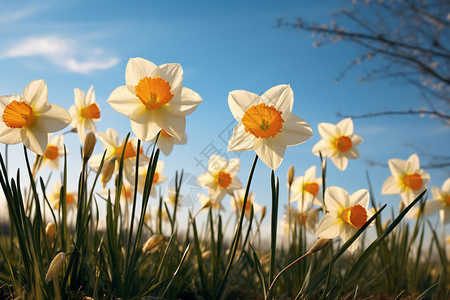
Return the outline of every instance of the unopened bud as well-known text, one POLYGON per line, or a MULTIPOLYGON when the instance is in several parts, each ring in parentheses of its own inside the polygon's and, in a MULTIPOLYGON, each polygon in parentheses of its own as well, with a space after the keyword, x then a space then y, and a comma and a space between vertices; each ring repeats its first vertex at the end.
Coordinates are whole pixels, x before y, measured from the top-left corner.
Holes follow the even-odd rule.
POLYGON ((260 221, 261 223, 264 218, 266 214, 266 207, 264 204, 261 208, 261 216, 260 221))
POLYGON ((97 140, 94 133, 93 132, 89 132, 86 136, 84 143, 83 150, 83 158, 85 161, 89 160, 89 159, 91 156, 95 147, 97 140))
POLYGON ((143 252, 145 253, 150 252, 148 253, 153 253, 157 251, 165 241, 165 237, 161 235, 153 235, 144 243, 143 248, 143 252))
POLYGON ((201 255, 203 260, 204 258, 205 260, 210 258, 211 256, 211 250, 208 250, 204 251, 201 255))
POLYGON ((107 162, 103 168, 102 176, 101 181, 103 183, 103 187, 107 186, 106 185, 112 177, 114 173, 115 167, 116 158, 113 158, 107 162))
POLYGON ((58 277, 58 275, 64 264, 65 260, 68 255, 69 254, 67 254, 63 252, 59 252, 51 262, 49 268, 45 277, 45 281, 47 284, 51 281, 58 277))
POLYGON ((327 246, 328 246, 330 239, 322 238, 320 238, 312 247, 309 251, 311 254, 319 251, 323 249, 327 246))
POLYGON ((57 233, 55 224, 53 222, 49 222, 51 223, 48 223, 45 229, 45 233, 48 243, 53 243, 53 242, 56 238, 57 233))
POLYGON ((294 179, 294 167, 291 165, 288 170, 287 177, 289 186, 291 186, 294 179))

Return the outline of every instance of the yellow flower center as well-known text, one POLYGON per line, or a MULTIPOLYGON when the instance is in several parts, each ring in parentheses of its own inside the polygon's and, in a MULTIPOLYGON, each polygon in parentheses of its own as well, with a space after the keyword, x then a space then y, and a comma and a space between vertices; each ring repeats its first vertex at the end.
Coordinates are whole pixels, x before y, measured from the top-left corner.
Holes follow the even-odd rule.
POLYGON ((55 160, 58 156, 58 148, 56 146, 52 145, 48 145, 44 154, 44 157, 50 160, 55 160))
POLYGON ((149 77, 145 77, 140 79, 138 83, 135 87, 135 93, 142 103, 150 109, 155 110, 171 101, 174 95, 171 92, 171 87, 168 81, 165 80, 160 77, 153 78, 149 77))
POLYGON ((334 145, 337 150, 341 152, 345 152, 351 149, 352 147, 352 143, 351 139, 347 136, 341 136, 335 140, 334 145))
POLYGON ((444 195, 444 197, 443 197, 445 205, 450 206, 450 194, 446 194, 448 195, 444 195))
POLYGON ((82 108, 80 113, 83 118, 90 119, 95 119, 100 118, 100 111, 98 106, 96 106, 98 105, 94 103, 86 107, 82 108))
POLYGON ((15 100, 8 104, 5 108, 3 112, 3 121, 7 127, 12 128, 22 128, 31 126, 35 120, 35 116, 32 107, 26 103, 22 101, 17 101, 15 100))
POLYGON ((156 172, 155 171, 152 183, 158 183, 159 179, 159 174, 160 173, 156 172))
MULTIPOLYGON (((128 158, 134 157, 136 156, 136 152, 134 149, 131 141, 128 141, 124 151, 124 145, 120 146, 121 147, 116 147, 115 152, 115 156, 120 159, 122 155, 122 152, 125 151, 124 158, 124 160, 128 158)), ((141 147, 140 149, 140 153, 143 153, 143 151, 141 147)))
POLYGON ((216 176, 216 181, 219 186, 223 188, 227 188, 230 184, 232 180, 230 174, 226 172, 222 171, 220 171, 216 176))
POLYGON ((250 133, 258 138, 266 138, 273 137, 280 132, 284 122, 283 118, 281 116, 281 112, 276 109, 273 105, 269 106, 261 102, 260 104, 252 106, 246 110, 242 118, 242 122, 244 126, 245 131, 250 133))
POLYGON ((311 182, 312 183, 308 183, 304 184, 304 188, 303 186, 304 191, 308 192, 314 196, 316 196, 319 190, 319 185, 317 183, 311 182))
POLYGON ((421 186, 422 188, 423 181, 420 175, 418 174, 410 174, 403 177, 403 182, 405 186, 415 191, 420 190, 421 186))
POLYGON ((360 205, 358 204, 354 206, 349 208, 344 209, 341 214, 341 219, 348 224, 356 228, 360 228, 366 223, 367 219, 367 214, 366 210, 360 205))

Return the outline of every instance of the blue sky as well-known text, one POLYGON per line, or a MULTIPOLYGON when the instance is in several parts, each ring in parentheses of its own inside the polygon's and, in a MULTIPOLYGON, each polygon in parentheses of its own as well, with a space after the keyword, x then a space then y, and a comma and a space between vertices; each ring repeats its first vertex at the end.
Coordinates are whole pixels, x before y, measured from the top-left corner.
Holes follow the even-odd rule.
MULTIPOLYGON (((106 102, 110 93, 125 82, 125 67, 129 57, 142 57, 158 64, 173 62, 180 63, 184 70, 184 86, 191 88, 202 96, 203 102, 193 114, 187 117, 188 145, 176 147, 169 159, 161 157, 166 164, 164 173, 170 178, 180 169, 197 176, 205 171, 195 160, 207 160, 203 153, 207 147, 212 145, 222 153, 226 152, 223 131, 235 125, 226 100, 230 91, 241 89, 259 94, 278 84, 290 84, 294 92, 294 106, 293 113, 305 119, 313 129, 314 135, 304 144, 288 148, 282 165, 276 172, 281 182, 281 203, 286 204, 285 175, 289 166, 294 164, 297 175, 302 175, 306 169, 313 165, 319 166, 319 158, 310 153, 312 148, 320 139, 316 126, 322 122, 336 123, 341 120, 335 113, 361 114, 381 110, 403 110, 423 106, 423 100, 413 87, 382 81, 360 84, 357 79, 368 66, 358 66, 337 84, 332 81, 359 52, 353 45, 337 44, 315 49, 310 34, 296 30, 276 28, 276 21, 280 16, 292 21, 299 15, 318 22, 329 22, 331 13, 343 2, 331 1, 218 1, 130 1, 126 3, 119 1, 100 2, 90 1, 38 1, 22 2, 3 2, 0 14, 0 95, 19 94, 30 81, 44 78, 49 88, 49 102, 61 105, 67 109, 74 103, 73 89, 77 87, 85 91, 93 84, 101 114, 102 121, 97 126, 99 132, 113 126, 123 137, 131 129, 128 119, 114 111, 106 102)), ((339 185, 351 193, 367 186, 365 171, 369 172, 378 202, 387 202, 397 207, 400 196, 380 196, 381 185, 390 174, 387 168, 369 167, 365 160, 370 159, 385 163, 391 158, 407 159, 415 151, 404 144, 411 141, 435 154, 448 155, 449 143, 449 129, 432 119, 413 117, 381 117, 355 120, 355 133, 363 137, 364 141, 358 148, 361 154, 360 160, 350 161, 346 171, 341 172, 329 161, 327 185, 339 185)), ((270 170, 260 160, 252 186, 258 203, 270 205, 270 170)), ((68 134, 65 139, 69 152, 69 167, 78 170, 79 142, 77 136, 68 134)), ((254 155, 253 151, 239 154, 227 153, 228 158, 241 157, 240 179, 245 184, 254 155)), ((449 174, 439 170, 427 170, 431 176, 431 185, 441 186, 449 174)), ((23 160, 20 147, 10 147, 19 150, 19 161, 23 160)), ((102 152, 99 143, 95 153, 102 152)), ((11 158, 18 154, 12 151, 11 158)))

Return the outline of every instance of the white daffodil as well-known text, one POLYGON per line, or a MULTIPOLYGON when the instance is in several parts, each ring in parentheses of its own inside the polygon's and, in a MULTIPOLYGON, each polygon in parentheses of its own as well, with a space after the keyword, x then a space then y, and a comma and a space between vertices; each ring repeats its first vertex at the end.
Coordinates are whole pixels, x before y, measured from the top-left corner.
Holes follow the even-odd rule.
POLYGON ((324 157, 329 157, 338 169, 342 171, 346 169, 348 164, 348 159, 355 159, 359 158, 359 152, 356 147, 358 145, 363 141, 362 137, 353 133, 354 129, 351 118, 346 118, 335 125, 328 123, 320 123, 318 127, 319 133, 322 138, 313 148, 312 151, 315 155, 319 156, 320 151, 324 157))
POLYGON ((440 210, 440 215, 441 221, 445 224, 450 223, 450 177, 443 184, 441 189, 435 186, 432 187, 431 190, 433 198, 426 202, 434 211, 440 210))
POLYGON ((180 65, 175 63, 165 64, 158 66, 151 62, 142 58, 131 58, 128 63, 126 69, 126 85, 118 87, 112 92, 107 101, 115 110, 129 118, 132 130, 137 137, 143 141, 151 141, 162 128, 170 135, 178 139, 182 139, 186 123, 185 117, 193 112, 203 99, 195 92, 187 88, 182 86, 183 76, 183 71, 180 65))
POLYGON ((94 122, 100 121, 100 111, 99 107, 95 102, 95 93, 92 85, 86 94, 81 90, 77 88, 74 89, 75 105, 71 106, 69 110, 70 114, 72 118, 71 126, 76 129, 79 136, 80 142, 83 143, 86 135, 86 130, 97 131, 94 122))
MULTIPOLYGON (((237 189, 236 191, 235 189, 231 200, 231 209, 239 214, 241 213, 244 201, 245 195, 245 189, 237 189)), ((245 216, 248 220, 250 217, 251 212, 251 208, 253 205, 253 209, 254 213, 255 213, 261 210, 261 208, 259 204, 254 201, 255 196, 253 192, 249 190, 249 193, 246 204, 245 209, 245 216)))
POLYGON ((226 211, 225 210, 221 201, 219 201, 215 200, 210 197, 203 194, 198 194, 198 199, 200 203, 201 207, 200 211, 201 210, 211 207, 216 210, 226 211))
MULTIPOLYGON (((172 151, 175 144, 179 145, 183 145, 187 143, 187 136, 185 132, 184 131, 182 135, 180 140, 172 136, 162 129, 159 136, 157 143, 158 148, 165 154, 163 155, 169 156, 172 151)), ((154 142, 155 138, 157 137, 153 138, 150 142, 154 142)))
POLYGON ((260 159, 273 170, 277 169, 281 163, 287 146, 291 146, 300 144, 304 142, 312 135, 312 131, 309 125, 301 118, 291 113, 293 106, 293 91, 289 85, 278 85, 265 92, 262 96, 243 90, 236 90, 229 93, 228 102, 231 111, 234 117, 239 123, 233 130, 233 135, 230 139, 228 145, 228 151, 240 152, 245 151, 254 150, 260 159))
POLYGON ((48 144, 43 156, 42 157, 40 168, 44 168, 42 167, 47 166, 54 170, 59 170, 61 157, 65 156, 64 155, 64 136, 62 135, 58 135, 56 136, 51 138, 49 143, 48 144))
MULTIPOLYGON (((351 195, 341 187, 333 186, 326 189, 325 194, 325 204, 327 208, 327 212, 323 217, 320 222, 317 229, 316 234, 319 238, 326 238, 331 239, 340 236, 343 242, 344 243, 354 235, 358 229, 362 227, 373 214, 368 208, 369 198, 369 194, 367 190, 363 189, 357 191, 351 195)), ((358 239, 348 248, 350 252, 354 252, 358 246, 358 239)))
POLYGON ((384 183, 382 187, 382 194, 400 194, 404 205, 408 205, 422 192, 426 189, 426 185, 430 180, 430 175, 422 169, 420 169, 420 163, 417 154, 413 154, 407 160, 397 159, 389 159, 389 168, 392 174, 384 183))
MULTIPOLYGON (((134 182, 134 168, 136 164, 136 155, 137 139, 132 137, 128 138, 127 145, 124 145, 125 141, 125 137, 119 144, 119 135, 114 129, 110 128, 104 133, 101 132, 97 133, 98 139, 102 142, 104 150, 106 148, 106 153, 104 161, 104 169, 108 162, 113 160, 115 161, 113 173, 116 173, 119 169, 121 159, 123 151, 124 151, 123 171, 127 180, 130 182, 134 182)), ((89 162, 93 169, 97 171, 100 165, 103 153, 92 156, 89 162)), ((149 159, 143 153, 142 147, 140 148, 139 165, 141 166, 147 164, 149 159)))
POLYGON ((57 105, 47 103, 48 95, 47 85, 44 80, 35 80, 28 84, 21 95, 0 96, 0 114, 1 118, 0 127, 0 142, 7 144, 16 144, 21 142, 30 150, 39 155, 43 155, 47 147, 48 139, 48 133, 55 132, 63 129, 70 123, 71 119, 70 114, 63 108, 57 105))
POLYGON ((232 195, 233 190, 241 188, 242 185, 237 176, 240 166, 240 160, 236 158, 228 161, 218 155, 214 154, 209 158, 208 167, 208 171, 198 177, 197 182, 200 186, 207 188, 211 199, 215 202, 221 201, 227 193, 232 195))
MULTIPOLYGON (((55 210, 59 209, 60 201, 60 193, 62 185, 60 181, 57 181, 53 183, 52 191, 48 196, 49 201, 52 205, 55 210)), ((72 210, 76 208, 77 197, 77 193, 68 191, 66 191, 66 206, 68 210, 72 210)))
MULTIPOLYGON (((157 185, 159 185, 167 180, 167 177, 163 174, 162 174, 164 167, 164 162, 162 161, 158 161, 156 166, 152 184, 152 187, 150 193, 151 197, 157 198, 157 185)), ((145 184, 145 180, 147 175, 148 165, 144 165, 140 167, 139 168, 138 177, 139 175, 138 184, 138 191, 142 194, 144 190, 145 184)))
POLYGON ((298 201, 298 208, 300 212, 307 211, 309 204, 318 205, 322 205, 322 195, 319 191, 323 180, 319 177, 315 177, 316 171, 316 166, 312 166, 305 172, 304 176, 300 176, 294 179, 292 183, 291 189, 293 194, 292 195, 291 201, 298 201))
POLYGON ((282 214, 282 219, 280 222, 281 227, 287 234, 289 231, 289 220, 291 223, 290 227, 292 231, 295 227, 295 225, 300 226, 305 226, 306 230, 311 233, 314 234, 317 228, 319 216, 319 209, 309 209, 302 212, 292 207, 289 208, 289 211, 285 206, 286 212, 282 214))

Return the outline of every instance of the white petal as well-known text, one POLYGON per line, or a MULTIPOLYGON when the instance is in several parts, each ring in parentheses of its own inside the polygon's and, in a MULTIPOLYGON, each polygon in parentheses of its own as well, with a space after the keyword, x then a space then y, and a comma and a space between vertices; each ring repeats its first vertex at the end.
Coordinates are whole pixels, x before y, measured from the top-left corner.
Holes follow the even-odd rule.
MULTIPOLYGON (((0 106, 1 110, 5 110, 3 109, 8 105, 14 100, 20 101, 20 95, 9 95, 5 96, 0 96, 0 106)), ((3 113, 0 114, 3 115, 3 113)))
POLYGON ((337 212, 329 212, 324 215, 321 220, 319 224, 316 232, 315 235, 321 238, 330 238, 328 239, 334 238, 338 236, 343 232, 345 228, 345 224, 344 223, 338 215, 337 212))
POLYGON ((78 88, 74 88, 74 100, 75 106, 79 108, 83 108, 86 106, 85 101, 85 94, 82 90, 78 88))
POLYGON ((313 133, 310 126, 301 118, 293 114, 289 114, 283 125, 281 132, 285 140, 287 146, 291 146, 300 144, 304 142, 311 137, 313 133))
POLYGON ((232 180, 230 184, 227 188, 227 190, 229 190, 240 189, 242 186, 242 184, 240 180, 236 177, 232 177, 232 180))
POLYGON ((206 172, 204 173, 198 177, 196 182, 201 186, 208 188, 215 188, 216 186, 216 184, 213 176, 208 172, 206 172))
POLYGON ((340 211, 347 207, 349 207, 345 204, 349 202, 349 197, 350 197, 347 191, 346 192, 343 188, 336 186, 331 186, 326 189, 325 194, 325 204, 327 208, 328 211, 340 211))
POLYGON ((230 159, 228 162, 227 170, 230 175, 233 176, 237 175, 238 172, 240 168, 240 159, 236 158, 232 158, 234 159, 230 159))
POLYGON ((324 139, 328 140, 332 140, 334 139, 338 136, 337 129, 336 125, 328 123, 321 123, 318 125, 318 129, 320 136, 324 139))
POLYGON ((85 101, 85 105, 88 106, 91 104, 95 103, 95 93, 93 89, 93 86, 91 85, 87 93, 86 94, 85 101))
POLYGON ((126 86, 120 86, 113 91, 110 95, 107 101, 113 109, 131 119, 132 120, 137 120, 142 116, 145 111, 146 106, 134 95, 130 93, 126 86))
POLYGON ((175 138, 170 138, 166 137, 162 134, 161 134, 158 139, 157 145, 161 152, 163 152, 167 157, 172 152, 174 145, 169 139, 175 140, 173 139, 175 138))
POLYGON ((306 182, 310 182, 308 181, 312 180, 316 178, 316 166, 313 166, 311 167, 305 171, 304 177, 306 182))
POLYGON ((169 82, 171 89, 175 89, 182 86, 183 76, 183 70, 180 64, 176 63, 167 63, 169 64, 164 64, 159 66, 160 73, 161 78, 169 82))
POLYGON ((443 224, 447 224, 450 223, 450 207, 446 206, 443 210, 440 211, 440 217, 441 221, 443 224))
POLYGON ((275 138, 269 138, 265 139, 256 139, 255 144, 254 143, 256 153, 259 157, 267 166, 273 170, 276 170, 282 162, 286 148, 286 146, 276 143, 275 138))
POLYGON ((179 117, 184 117, 192 113, 198 106, 202 101, 202 99, 199 94, 188 88, 182 86, 181 90, 181 94, 176 99, 175 97, 165 106, 168 112, 173 115, 179 117))
POLYGON ((57 105, 53 104, 48 104, 50 109, 37 118, 39 123, 46 128, 47 132, 55 132, 63 129, 68 126, 71 122, 71 117, 68 111, 61 107, 57 105))
POLYGON ((393 194, 397 194, 401 192, 402 190, 398 183, 398 181, 397 177, 393 176, 388 177, 386 180, 383 184, 381 193, 385 195, 393 194))
POLYGON ((442 191, 447 192, 445 193, 450 193, 450 178, 449 178, 443 183, 442 187, 442 191))
POLYGON ((401 175, 405 174, 407 166, 407 162, 405 160, 399 159, 391 159, 388 161, 390 172, 391 170, 392 175, 401 175))
POLYGON ((126 69, 126 84, 134 87, 138 84, 139 80, 144 77, 149 76, 152 72, 157 67, 154 63, 142 58, 139 57, 135 58, 130 58, 127 64, 126 69))
POLYGON ((417 155, 418 154, 413 154, 408 158, 407 162, 409 163, 409 169, 408 171, 414 172, 419 169, 420 169, 420 164, 419 159, 417 155))
POLYGON ((29 83, 24 90, 21 96, 26 100, 28 104, 33 107, 34 110, 40 111, 46 106, 48 97, 48 93, 47 86, 44 80, 36 80, 29 83))
POLYGON ((233 130, 233 134, 228 143, 228 151, 239 152, 253 150, 254 148, 255 137, 251 134, 245 131, 244 127, 242 123, 236 125, 233 130))
POLYGON ((339 128, 341 135, 349 136, 353 134, 354 128, 351 118, 348 118, 341 120, 336 126, 339 128))
POLYGON ((16 144, 20 142, 21 142, 21 138, 20 133, 21 129, 19 128, 10 128, 6 126, 2 121, 0 124, 0 141, 1 143, 10 144, 16 144))
MULTIPOLYGON (((344 243, 345 243, 359 230, 349 225, 348 224, 345 228, 345 229, 341 234, 341 238, 343 242, 344 243)), ((352 254, 358 247, 359 243, 359 236, 351 245, 348 249, 352 254)))
POLYGON ((324 139, 322 139, 313 146, 312 153, 318 156, 320 151, 324 157, 330 157, 334 154, 334 150, 330 148, 330 145, 328 141, 324 139))
POLYGON ((225 169, 227 165, 227 161, 219 155, 214 154, 210 156, 208 163, 208 171, 209 171, 213 173, 224 170, 225 169))
POLYGON ((358 159, 360 155, 358 150, 357 148, 353 146, 353 147, 348 150, 349 151, 344 152, 344 155, 349 159, 358 159))
POLYGON ((331 159, 332 161, 339 170, 343 171, 347 168, 348 162, 348 158, 343 155, 334 155, 336 156, 332 156, 331 159))
POLYGON ((235 90, 230 92, 228 98, 228 104, 231 112, 236 120, 240 122, 246 110, 253 105, 257 105, 261 102, 261 98, 259 95, 243 90, 235 90))
POLYGON ((292 111, 294 99, 293 92, 290 86, 285 84, 282 84, 271 88, 264 93, 261 97, 262 102, 268 105, 273 105, 277 110, 281 111, 283 119, 286 119, 290 112, 292 111))
POLYGON ((149 141, 155 138, 158 133, 161 129, 162 128, 155 123, 156 122, 146 122, 146 119, 142 120, 143 118, 137 120, 141 122, 130 120, 131 129, 137 138, 144 142, 149 141))
POLYGON ((354 147, 358 145, 363 142, 363 138, 361 136, 354 134, 349 136, 352 142, 352 146, 354 147))
POLYGON ((29 149, 35 153, 39 155, 43 155, 46 151, 48 140, 48 133, 46 131, 44 126, 40 126, 34 125, 31 129, 30 127, 20 131, 22 141, 25 146, 29 149))
POLYGON ((153 115, 154 121, 157 125, 163 129, 172 136, 177 139, 181 139, 182 135, 184 134, 186 125, 186 121, 185 117, 176 117, 172 115, 168 114, 164 107, 158 108, 160 109, 155 110, 153 115))
POLYGON ((367 208, 369 203, 369 198, 370 198, 368 190, 364 189, 360 189, 352 194, 350 197, 350 206, 354 206, 358 204, 365 208, 367 208))

